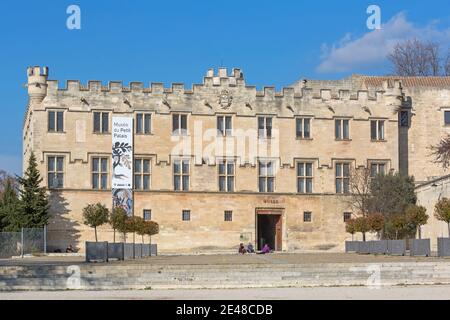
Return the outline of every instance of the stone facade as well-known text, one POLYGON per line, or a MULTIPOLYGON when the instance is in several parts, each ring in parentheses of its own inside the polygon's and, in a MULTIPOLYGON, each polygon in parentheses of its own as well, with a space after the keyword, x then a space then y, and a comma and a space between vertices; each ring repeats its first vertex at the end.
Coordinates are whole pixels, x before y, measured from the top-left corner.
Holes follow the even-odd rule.
POLYGON ((450 174, 417 186, 416 191, 418 199, 418 204, 425 207, 429 216, 428 223, 422 227, 422 238, 429 238, 432 250, 437 252, 437 238, 440 237, 445 238, 450 237, 447 224, 445 222, 437 220, 434 214, 434 209, 437 202, 443 198, 450 198, 450 174))
MULTIPOLYGON (((424 155, 427 145, 436 140, 447 129, 442 124, 442 109, 449 105, 448 88, 404 88, 401 81, 394 79, 374 79, 358 76, 334 82, 302 81, 277 93, 273 87, 266 87, 261 91, 246 84, 241 69, 208 71, 201 84, 195 84, 189 89, 182 84, 172 84, 169 89, 157 82, 147 87, 135 81, 126 86, 119 82, 111 82, 105 87, 100 81, 90 81, 86 87, 75 81, 68 80, 65 88, 59 88, 58 81, 48 80, 48 68, 33 67, 28 69, 28 83, 29 101, 24 122, 24 168, 32 150, 36 154, 45 185, 52 184, 48 180, 49 157, 62 157, 63 185, 59 188, 50 188, 53 218, 49 227, 49 247, 63 249, 70 243, 83 250, 83 242, 93 238, 93 231, 82 224, 81 210, 88 203, 102 202, 111 208, 111 120, 113 116, 128 116, 136 119, 138 114, 150 114, 150 132, 134 135, 134 158, 150 160, 150 190, 134 190, 134 214, 142 216, 144 210, 151 210, 151 218, 160 224, 160 234, 151 239, 158 243, 160 252, 191 252, 235 249, 240 242, 260 242, 258 222, 261 213, 281 217, 276 226, 277 248, 286 251, 314 249, 342 250, 344 240, 350 238, 345 233, 344 212, 351 212, 345 195, 336 192, 337 164, 348 163, 351 168, 368 167, 375 163, 384 163, 386 172, 402 170, 423 180, 442 173, 438 166, 431 164, 424 155), (107 189, 93 191, 92 164, 95 157, 108 158, 107 189), (189 190, 174 191, 173 164, 178 159, 189 160, 189 190), (274 166, 274 192, 259 192, 259 161, 270 161, 274 166), (219 187, 219 163, 224 160, 234 163, 233 192, 220 192, 219 187), (302 194, 297 186, 298 163, 312 163, 312 191, 302 194), (94 112, 108 113, 109 130, 104 133, 94 133, 94 112), (272 134, 270 138, 258 138, 258 117, 272 118, 272 134), (217 134, 218 116, 231 116, 232 134, 223 138, 217 134), (187 115, 187 131, 181 135, 173 134, 173 115, 187 115), (335 122, 340 119, 349 121, 349 139, 335 139, 335 122), (310 119, 310 137, 296 136, 296 119, 310 119), (62 112, 63 130, 49 130, 49 112, 62 112), (384 136, 377 140, 371 139, 371 124, 373 120, 384 121, 384 136), (399 126, 399 113, 403 110, 409 114, 408 128, 399 126), (182 221, 182 210, 190 210, 190 221, 182 221), (232 221, 224 221, 224 211, 232 211, 232 221)), ((105 226, 100 228, 100 240, 112 240, 114 232, 105 226)))

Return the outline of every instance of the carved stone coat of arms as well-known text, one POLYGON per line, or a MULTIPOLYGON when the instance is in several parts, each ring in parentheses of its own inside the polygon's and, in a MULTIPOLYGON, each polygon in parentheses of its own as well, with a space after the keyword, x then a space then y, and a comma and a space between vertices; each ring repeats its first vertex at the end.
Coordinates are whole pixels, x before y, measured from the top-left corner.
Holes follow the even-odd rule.
POLYGON ((231 95, 228 90, 223 90, 218 96, 218 103, 221 107, 223 109, 227 109, 231 106, 233 98, 231 95))

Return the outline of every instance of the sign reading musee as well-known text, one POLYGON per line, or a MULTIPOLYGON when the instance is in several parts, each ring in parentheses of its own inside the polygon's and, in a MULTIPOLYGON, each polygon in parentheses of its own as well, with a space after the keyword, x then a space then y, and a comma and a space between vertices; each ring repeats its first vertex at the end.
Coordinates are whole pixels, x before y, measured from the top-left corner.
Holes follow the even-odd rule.
POLYGON ((133 185, 133 134, 133 119, 129 117, 113 117, 112 120, 112 189, 132 189, 133 185))

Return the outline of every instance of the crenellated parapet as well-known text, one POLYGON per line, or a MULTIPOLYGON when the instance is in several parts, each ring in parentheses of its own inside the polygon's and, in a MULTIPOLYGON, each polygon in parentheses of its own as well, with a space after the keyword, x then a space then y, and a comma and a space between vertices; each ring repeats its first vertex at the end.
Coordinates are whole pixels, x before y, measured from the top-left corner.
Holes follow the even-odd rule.
POLYGON ((400 81, 387 81, 383 88, 375 91, 334 88, 312 88, 307 85, 281 88, 278 92, 274 86, 267 86, 259 90, 254 86, 246 85, 243 72, 237 68, 230 70, 223 68, 208 70, 201 84, 194 84, 188 88, 182 83, 173 83, 168 87, 161 83, 151 83, 147 85, 141 82, 130 82, 127 86, 121 81, 110 81, 106 85, 99 81, 90 80, 85 85, 76 80, 68 80, 62 89, 57 80, 47 80, 48 72, 47 68, 34 67, 29 69, 29 89, 30 99, 37 103, 45 99, 45 107, 64 107, 88 106, 116 108, 148 109, 163 113, 178 111, 209 114, 227 112, 245 115, 251 115, 267 113, 285 117, 300 115, 304 112, 315 114, 318 109, 323 109, 322 114, 338 108, 348 109, 354 106, 360 109, 378 105, 389 106, 396 105, 402 101, 402 89, 400 81))

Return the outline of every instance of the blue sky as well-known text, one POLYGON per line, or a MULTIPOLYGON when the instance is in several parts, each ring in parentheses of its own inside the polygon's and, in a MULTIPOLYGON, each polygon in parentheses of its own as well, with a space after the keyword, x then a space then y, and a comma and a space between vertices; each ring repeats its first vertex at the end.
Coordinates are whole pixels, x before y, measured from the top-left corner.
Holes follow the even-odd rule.
POLYGON ((47 65, 50 69, 50 79, 58 79, 62 87, 67 79, 92 80, 122 80, 126 84, 131 81, 164 82, 169 87, 171 82, 198 83, 208 68, 222 66, 243 68, 247 83, 259 86, 274 85, 278 88, 289 85, 302 77, 330 79, 345 77, 353 73, 378 74, 390 73, 389 65, 383 56, 397 40, 415 37, 437 40, 447 48, 450 43, 450 4, 448 0, 324 1, 289 1, 243 0, 215 1, 211 0, 181 1, 173 0, 169 2, 144 0, 112 1, 66 1, 62 0, 22 1, 2 1, 0 8, 0 56, 1 66, 0 89, 1 101, 0 168, 13 173, 21 173, 22 135, 23 114, 26 106, 26 67, 30 65, 47 65), (372 31, 366 27, 367 7, 371 4, 380 5, 383 25, 382 30, 372 31), (66 25, 66 9, 71 3, 81 7, 81 30, 67 30, 66 25))

